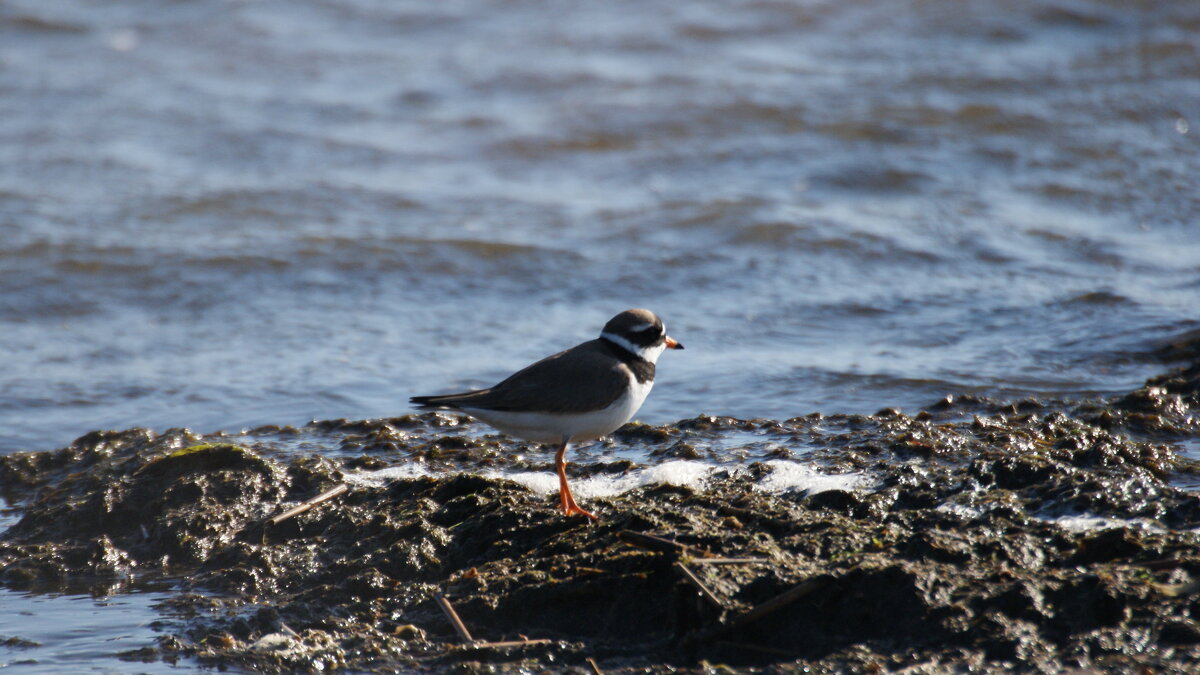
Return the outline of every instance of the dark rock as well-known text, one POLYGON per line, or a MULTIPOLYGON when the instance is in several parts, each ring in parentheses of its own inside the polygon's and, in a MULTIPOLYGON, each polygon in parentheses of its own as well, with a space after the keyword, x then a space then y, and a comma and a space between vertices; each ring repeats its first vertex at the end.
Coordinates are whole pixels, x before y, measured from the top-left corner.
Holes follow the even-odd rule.
POLYGON ((1200 472, 1172 448, 1200 434, 1200 369, 1175 370, 1114 401, 1004 401, 954 395, 912 418, 890 409, 874 415, 813 415, 781 421, 702 416, 667 426, 627 425, 608 443, 592 444, 570 468, 572 476, 622 475, 642 467, 610 451, 614 445, 641 445, 639 458, 716 456, 723 434, 754 438, 702 485, 648 485, 614 497, 586 500, 602 517, 596 524, 559 515, 555 498, 483 473, 499 466, 550 473, 552 451, 468 432, 466 418, 438 413, 374 420, 316 422, 301 429, 262 427, 242 436, 198 436, 186 430, 93 431, 62 450, 0 457, 0 493, 23 513, 0 541, 0 582, 9 587, 62 589, 83 580, 170 575, 182 588, 163 604, 175 617, 156 646, 124 654, 129 660, 195 658, 216 668, 284 672, 337 668, 355 672, 481 670, 509 673, 586 670, 589 655, 614 672, 690 672, 706 662, 765 672, 1056 672, 1073 668, 1120 672, 1190 672, 1200 667, 1199 607, 1191 580, 1200 577, 1200 497, 1180 487, 1200 472), (867 489, 764 491, 778 461, 790 456, 831 474, 862 473, 867 489), (545 638, 549 643, 513 648, 463 647, 433 598, 444 593, 478 639, 545 638), (335 499, 272 526, 269 518, 344 481, 351 487, 335 499), (1132 522, 1129 526, 1080 532, 1055 525, 1055 517, 1078 514, 1132 522), (632 545, 626 530, 660 536, 675 543, 652 550, 632 545), (373 472, 395 466, 421 468, 388 483, 373 472), (701 594, 676 563, 683 565, 712 595, 701 594), (743 559, 735 564, 713 564, 712 558, 743 559))
POLYGON ((1167 620, 1160 629, 1160 638, 1164 643, 1179 645, 1192 645, 1200 643, 1200 625, 1188 618, 1180 617, 1167 620))

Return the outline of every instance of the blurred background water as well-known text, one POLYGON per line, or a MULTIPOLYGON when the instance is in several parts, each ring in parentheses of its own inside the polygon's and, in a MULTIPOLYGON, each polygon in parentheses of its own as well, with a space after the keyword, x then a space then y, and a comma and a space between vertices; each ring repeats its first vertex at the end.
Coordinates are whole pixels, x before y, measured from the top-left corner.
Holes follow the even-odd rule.
POLYGON ((1155 343, 1199 326, 1200 4, 1190 0, 1026 0, 606 2, 306 0, 83 1, 2 0, 0 24, 0 452, 55 448, 94 428, 187 426, 198 431, 406 413, 408 395, 489 385, 519 366, 595 335, 609 316, 634 305, 654 308, 689 350, 666 355, 641 420, 661 423, 702 413, 773 417, 925 406, 948 393, 1084 397, 1129 389, 1163 367, 1146 356, 1155 343))

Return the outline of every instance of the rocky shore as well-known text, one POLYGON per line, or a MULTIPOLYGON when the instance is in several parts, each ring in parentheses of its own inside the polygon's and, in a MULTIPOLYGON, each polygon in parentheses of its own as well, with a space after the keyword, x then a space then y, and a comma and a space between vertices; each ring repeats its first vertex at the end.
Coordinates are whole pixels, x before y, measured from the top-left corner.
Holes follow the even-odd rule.
POLYGON ((781 421, 699 417, 664 426, 629 425, 570 466, 576 480, 629 477, 651 464, 695 460, 712 469, 702 480, 686 484, 654 482, 587 501, 602 518, 597 524, 558 515, 553 495, 540 493, 498 471, 550 472, 549 454, 484 433, 463 419, 434 414, 379 420, 315 422, 303 428, 269 427, 234 435, 136 429, 92 432, 65 449, 0 457, 0 494, 22 514, 0 539, 0 583, 12 588, 131 584, 141 579, 174 579, 178 592, 167 606, 160 643, 124 656, 132 660, 197 659, 204 664, 256 671, 619 672, 978 672, 1035 671, 1196 672, 1200 663, 1200 476, 1179 448, 1200 438, 1200 364, 1172 371, 1123 396, 1105 400, 1004 402, 953 396, 913 416, 886 409, 872 416, 813 415, 781 421), (834 480, 832 488, 779 487, 779 472, 799 462, 834 480), (639 448, 643 463, 614 455, 613 448, 639 448))

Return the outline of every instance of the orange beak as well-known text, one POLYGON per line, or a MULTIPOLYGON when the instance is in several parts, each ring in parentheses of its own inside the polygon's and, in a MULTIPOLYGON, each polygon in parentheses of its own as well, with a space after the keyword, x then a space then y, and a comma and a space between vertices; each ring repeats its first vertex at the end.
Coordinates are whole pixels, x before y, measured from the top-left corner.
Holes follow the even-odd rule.
POLYGON ((677 349, 681 350, 685 348, 681 343, 672 338, 668 336, 665 339, 665 344, 667 348, 672 349, 677 349))

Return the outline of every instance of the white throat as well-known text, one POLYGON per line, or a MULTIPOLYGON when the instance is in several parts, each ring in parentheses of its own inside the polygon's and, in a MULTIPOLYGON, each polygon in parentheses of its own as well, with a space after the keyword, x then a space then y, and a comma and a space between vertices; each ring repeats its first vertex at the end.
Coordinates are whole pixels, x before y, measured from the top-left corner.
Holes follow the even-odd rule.
POLYGON ((609 340, 631 353, 651 363, 654 364, 666 348, 665 341, 648 347, 640 347, 633 344, 624 337, 607 332, 602 332, 600 337, 609 340))

